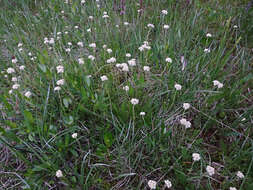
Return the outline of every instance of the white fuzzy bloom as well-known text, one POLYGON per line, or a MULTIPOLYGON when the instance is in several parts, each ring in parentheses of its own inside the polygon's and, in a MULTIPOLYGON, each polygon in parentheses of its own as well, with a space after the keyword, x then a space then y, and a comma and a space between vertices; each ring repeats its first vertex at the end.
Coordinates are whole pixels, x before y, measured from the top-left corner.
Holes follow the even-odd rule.
POLYGON ((245 178, 244 177, 244 174, 240 171, 239 170, 236 174, 238 178, 239 177, 241 179, 245 178))
POLYGON ((206 168, 206 170, 209 176, 211 176, 215 174, 215 169, 212 167, 208 165, 206 168))
POLYGON ((209 48, 205 48, 204 51, 206 53, 210 53, 210 49, 209 48))
POLYGON ((148 66, 144 66, 143 69, 144 71, 149 72, 150 71, 150 67, 148 66))
POLYGON ((131 104, 136 105, 139 103, 139 100, 135 98, 132 98, 131 100, 131 104))
POLYGON ((9 92, 7 93, 12 94, 13 92, 13 90, 9 90, 9 92))
POLYGON ((24 45, 22 43, 18 43, 18 48, 22 47, 24 45))
POLYGON ((164 182, 167 188, 171 188, 172 186, 172 184, 170 180, 165 180, 164 182))
POLYGON ((174 86, 177 91, 181 90, 182 88, 182 86, 181 85, 176 83, 174 86))
POLYGON ((65 31, 64 34, 68 34, 68 31, 65 31))
POLYGON ((95 17, 92 16, 87 17, 91 20, 95 17))
POLYGON ((24 50, 21 48, 19 48, 18 51, 21 52, 24 50))
POLYGON ((49 42, 47 43, 51 44, 54 44, 55 43, 54 38, 50 38, 49 42))
POLYGON ((126 56, 127 57, 131 57, 131 54, 130 53, 126 53, 125 57, 126 56))
POLYGON ((217 80, 214 80, 213 83, 213 85, 219 87, 217 88, 222 88, 223 86, 224 85, 217 80))
POLYGON ((12 77, 12 82, 17 82, 18 78, 17 80, 17 77, 12 77))
POLYGON ((110 63, 115 63, 116 62, 116 58, 114 57, 112 57, 105 62, 110 63))
POLYGON ((31 98, 29 97, 33 94, 29 91, 28 91, 24 94, 27 98, 31 98))
POLYGON ((105 15, 102 16, 102 18, 109 18, 109 16, 105 14, 105 15))
POLYGON ((63 177, 63 174, 61 170, 57 170, 56 173, 56 177, 59 177, 57 178, 63 177))
POLYGON ((57 73, 64 73, 64 67, 61 65, 60 65, 56 67, 57 71, 57 73))
POLYGON ((166 10, 162 10, 162 14, 165 15, 169 14, 168 13, 168 11, 166 10))
POLYGON ((95 57, 93 55, 89 55, 88 58, 89 59, 93 61, 95 60, 95 57))
POLYGON ((70 42, 66 43, 70 46, 72 46, 72 43, 70 42))
POLYGON ((60 91, 61 89, 61 87, 60 86, 56 86, 54 89, 54 91, 60 91))
POLYGON ((130 24, 128 22, 124 22, 125 27, 126 26, 130 24))
POLYGON ((64 11, 62 9, 61 14, 64 14, 64 11))
POLYGON ((105 15, 108 13, 105 11, 102 13, 105 15))
POLYGON ((101 47, 103 47, 103 49, 107 48, 107 45, 105 44, 101 47))
POLYGON ((136 66, 136 59, 132 59, 128 61, 129 66, 136 66))
POLYGON ((91 32, 91 28, 89 28, 85 31, 90 32, 91 32))
POLYGON ((76 25, 76 26, 73 27, 76 29, 78 29, 80 27, 76 25))
POLYGON ((149 180, 148 183, 149 188, 152 189, 156 189, 157 182, 153 180, 149 180))
POLYGON ((163 28, 165 29, 169 29, 169 25, 164 25, 163 28))
POLYGON ((147 25, 147 27, 152 28, 154 28, 154 25, 150 23, 147 25))
POLYGON ((147 114, 144 112, 140 112, 140 116, 145 116, 147 114))
POLYGON ((81 3, 82 5, 85 4, 86 1, 85 0, 81 0, 81 3))
POLYGON ((20 85, 16 83, 16 85, 15 83, 12 87, 12 89, 17 89, 21 86, 20 85))
POLYGON ((57 32, 57 35, 61 35, 63 33, 61 32, 57 32))
POLYGON ((17 63, 18 60, 15 58, 13 60, 12 58, 12 63, 15 63, 13 64, 17 63))
POLYGON ((90 45, 89 43, 89 47, 94 48, 96 48, 96 44, 95 43, 91 43, 90 45))
POLYGON ((73 139, 76 139, 78 134, 77 133, 73 133, 72 136, 73 139))
POLYGON ((19 68, 20 70, 24 70, 25 68, 24 64, 23 66, 22 64, 19 68))
POLYGON ((239 27, 236 25, 234 25, 233 28, 236 29, 239 27))
POLYGON ((45 37, 44 40, 44 44, 50 43, 49 42, 49 41, 47 37, 45 37))
POLYGON ((208 33, 207 32, 206 37, 212 37, 212 34, 208 33))
POLYGON ((184 118, 183 117, 180 121, 180 124, 184 125, 186 129, 191 127, 191 125, 190 121, 188 121, 184 118))
POLYGON ((61 79, 57 81, 56 84, 60 86, 60 85, 64 85, 65 81, 64 79, 61 79))
POLYGON ((192 156, 193 161, 199 161, 201 159, 200 154, 196 153, 193 153, 192 156))
POLYGON ((123 87, 123 90, 127 91, 125 92, 129 91, 129 85, 128 87, 127 85, 123 87))
POLYGON ((119 28, 119 25, 115 25, 116 28, 119 28))
POLYGON ((235 187, 230 187, 229 190, 237 190, 237 188, 235 187))
POLYGON ((188 103, 183 103, 183 109, 186 110, 190 108, 190 104, 188 103))
POLYGON ((66 48, 65 50, 66 52, 70 52, 72 50, 70 48, 66 48))
POLYGON ((172 63, 172 59, 169 57, 168 56, 165 60, 166 62, 171 63, 172 63))
POLYGON ((107 53, 110 53, 108 54, 112 53, 112 49, 107 49, 107 51, 106 49, 107 53))
POLYGON ((32 56, 32 53, 30 52, 29 51, 28 56, 32 56))
POLYGON ((122 69, 122 71, 127 72, 129 71, 129 68, 127 64, 126 63, 122 63, 121 65, 122 69))
POLYGON ((8 68, 7 71, 8 74, 15 73, 15 70, 12 68, 8 68))
POLYGON ((105 75, 104 75, 100 77, 102 81, 107 81, 108 79, 109 78, 105 75))
POLYGON ((79 64, 82 65, 84 64, 84 62, 83 58, 79 58, 78 61, 79 64))

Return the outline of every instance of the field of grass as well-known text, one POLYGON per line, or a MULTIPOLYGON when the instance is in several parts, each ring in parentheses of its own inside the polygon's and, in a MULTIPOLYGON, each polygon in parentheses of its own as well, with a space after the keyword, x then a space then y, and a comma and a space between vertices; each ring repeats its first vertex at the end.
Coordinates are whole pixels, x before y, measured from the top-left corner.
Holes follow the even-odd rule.
POLYGON ((99 190, 150 189, 193 190, 198 189, 253 190, 253 98, 252 94, 253 80, 253 42, 253 7, 246 8, 249 1, 225 0, 221 1, 195 0, 158 0, 128 1, 98 0, 52 0, 48 1, 32 0, 0 0, 0 166, 0 189, 60 190, 99 190))

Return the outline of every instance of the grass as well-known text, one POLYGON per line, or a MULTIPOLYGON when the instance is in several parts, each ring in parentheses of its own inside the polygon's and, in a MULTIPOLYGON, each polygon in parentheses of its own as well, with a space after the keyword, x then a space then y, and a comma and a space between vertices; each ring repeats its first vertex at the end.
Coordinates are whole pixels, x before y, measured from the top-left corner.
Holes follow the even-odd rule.
POLYGON ((253 188, 252 101, 252 78, 251 21, 249 17, 253 10, 244 11, 248 1, 192 1, 188 4, 183 1, 170 1, 152 0, 144 1, 142 7, 134 1, 127 1, 125 15, 114 9, 113 1, 87 1, 82 5, 80 0, 73 0, 66 4, 63 0, 41 1, 24 0, 14 1, 1 0, 0 5, 1 63, 0 98, 1 102, 0 155, 0 189, 138 189, 149 189, 149 179, 157 182, 156 189, 166 189, 164 180, 170 180, 173 186, 169 189, 228 189, 232 187, 249 190, 253 188), (210 176, 206 170, 207 165, 213 167, 216 172, 210 176), (181 124, 184 117, 191 124, 190 129, 181 124), (195 162, 192 157, 193 152, 200 154, 201 159, 195 162), (144 41, 149 41, 144 52, 138 49, 143 46, 144 41), (136 66, 129 66, 129 59, 136 59, 136 66), (139 99, 138 104, 134 105, 130 102, 134 98, 139 99), (182 90, 176 90, 174 84, 181 84, 182 90), (183 109, 184 103, 190 103, 190 109, 183 109), (214 86, 213 80, 218 80, 221 87, 214 86), (238 170, 244 174, 244 179, 237 176, 238 170), (7 73, 8 68, 14 68, 14 73, 7 73), (63 66, 64 71, 57 71, 59 65, 63 66), (120 63, 128 63, 121 67, 115 67, 120 63), (58 170, 62 171, 62 176, 56 176, 58 170), (144 71, 144 66, 149 66, 150 71, 144 71), (102 81, 101 76, 106 76, 108 80, 102 81), (125 85, 129 86, 129 91, 124 90, 125 85), (167 10, 167 15, 162 14, 162 10, 167 10), (59 84, 60 79, 64 79, 64 84, 59 84), (163 29, 164 25, 169 25, 169 29, 163 29), (132 57, 126 57, 126 53, 130 53, 132 57), (153 23, 154 28, 146 26, 153 23), (166 61, 169 56, 173 62, 166 61), (89 47, 94 42, 96 47, 89 47), (209 32, 212 37, 206 37, 209 32), (83 64, 78 60, 83 58, 83 64), (209 53, 203 50, 210 49, 209 53), (58 85, 61 89, 55 90, 58 85), (102 17, 107 14, 109 18, 102 17))

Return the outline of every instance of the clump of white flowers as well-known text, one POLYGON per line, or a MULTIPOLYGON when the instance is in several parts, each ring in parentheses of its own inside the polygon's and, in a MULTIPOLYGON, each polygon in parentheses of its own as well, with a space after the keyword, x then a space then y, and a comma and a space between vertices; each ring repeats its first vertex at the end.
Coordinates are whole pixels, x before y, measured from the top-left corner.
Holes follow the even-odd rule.
POLYGON ((130 53, 126 53, 125 57, 126 56, 127 57, 131 57, 131 54, 130 53))
POLYGON ((181 90, 182 88, 182 86, 181 85, 176 83, 174 86, 177 91, 181 90))
POLYGON ((136 66, 136 59, 130 59, 132 60, 128 60, 129 67, 130 66, 136 66))
POLYGON ((169 25, 166 25, 166 24, 162 27, 165 29, 169 29, 169 25))
POLYGON ((144 66, 143 69, 144 71, 149 72, 150 71, 150 67, 148 66, 144 66))
POLYGON ((72 136, 73 139, 76 139, 78 134, 77 133, 73 133, 72 136))
POLYGON ((145 116, 147 114, 144 112, 140 112, 140 116, 145 116))
POLYGON ((149 188, 152 189, 156 189, 157 182, 153 180, 149 180, 148 183, 149 188))
POLYGON ((129 85, 128 87, 127 85, 123 87, 123 90, 127 91, 125 92, 129 91, 129 85))
POLYGON ((154 28, 154 25, 150 23, 146 26, 149 28, 154 28))
POLYGON ((144 51, 146 48, 146 50, 150 50, 152 48, 148 45, 150 44, 146 41, 144 41, 142 45, 138 48, 140 52, 141 51, 144 51))
POLYGON ((122 23, 126 26, 128 26, 130 24, 127 22, 122 23))
POLYGON ((165 180, 164 182, 167 188, 171 188, 172 186, 172 184, 170 180, 165 180))
POLYGON ((88 58, 89 59, 93 61, 95 60, 95 57, 93 55, 89 55, 88 58))
POLYGON ((109 78, 105 75, 104 75, 100 77, 102 81, 107 81, 108 79, 109 78))
POLYGON ((199 161, 201 159, 200 154, 196 153, 193 153, 192 156, 193 161, 199 161))
POLYGON ((206 168, 206 170, 209 176, 211 176, 215 174, 215 169, 212 167, 208 165, 206 168))
POLYGON ((164 60, 168 63, 172 63, 172 59, 169 57, 168 57, 164 60))
POLYGON ((57 170, 56 173, 56 177, 60 178, 63 177, 63 174, 61 170, 57 170))
POLYGON ((95 43, 91 43, 90 45, 89 43, 89 47, 94 48, 96 48, 96 44, 95 43))
POLYGON ((236 187, 230 187, 229 190, 237 190, 236 187))
POLYGON ((205 48, 204 51, 206 53, 210 53, 211 49, 210 51, 210 48, 205 48))
POLYGON ((206 37, 210 38, 211 36, 212 38, 212 34, 208 33, 207 32, 206 37))
POLYGON ((76 44, 80 47, 83 47, 83 42, 79 42, 76 44))
POLYGON ((168 11, 167 10, 163 10, 160 12, 164 15, 167 15, 168 13, 168 11))
POLYGON ((56 86, 54 89, 54 91, 60 91, 61 89, 61 87, 60 86, 56 86))
POLYGON ((129 67, 128 67, 127 63, 123 63, 119 64, 116 64, 116 67, 121 69, 122 71, 127 72, 129 71, 129 67))
POLYGON ((139 103, 139 100, 135 98, 132 98, 131 100, 131 104, 136 105, 139 103))
POLYGON ((15 73, 15 70, 12 68, 8 68, 7 71, 8 75, 9 74, 15 73))
POLYGON ((185 126, 186 129, 191 127, 191 122, 186 120, 187 119, 183 118, 180 120, 180 124, 185 126))
POLYGON ((55 83, 59 86, 64 85, 65 81, 64 79, 61 79, 59 80, 55 83))
POLYGON ((24 95, 26 96, 24 97, 31 98, 29 97, 33 94, 29 91, 27 91, 24 95))
POLYGON ((64 73, 64 67, 61 65, 60 65, 56 67, 57 71, 57 73, 64 73))
POLYGON ((84 64, 84 62, 83 58, 79 58, 78 61, 79 64, 82 65, 84 64))
POLYGON ((116 62, 116 58, 114 57, 112 57, 105 62, 110 63, 115 63, 116 62))
POLYGON ((213 85, 219 87, 217 88, 222 88, 223 86, 223 84, 217 80, 214 80, 213 83, 213 85))
POLYGON ((108 52, 106 53, 110 53, 108 54, 112 53, 112 49, 108 48, 106 51, 108 52))
POLYGON ((186 110, 190 108, 190 104, 188 103, 183 103, 183 109, 186 110))
POLYGON ((17 63, 18 60, 15 58, 13 58, 12 60, 12 64, 13 62, 14 64, 17 63))
POLYGON ((244 177, 244 174, 240 171, 239 170, 236 174, 237 177, 241 179, 245 178, 244 177))
POLYGON ((25 68, 24 64, 23 66, 22 64, 19 68, 20 70, 24 70, 25 68))
POLYGON ((17 89, 21 86, 20 85, 16 83, 12 86, 12 89, 16 90, 17 89))

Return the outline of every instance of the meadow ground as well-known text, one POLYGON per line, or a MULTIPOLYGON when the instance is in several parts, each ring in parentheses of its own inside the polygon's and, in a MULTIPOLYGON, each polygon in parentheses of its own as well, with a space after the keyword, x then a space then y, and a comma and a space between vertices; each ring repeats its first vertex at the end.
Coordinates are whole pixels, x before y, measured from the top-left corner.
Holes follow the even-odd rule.
POLYGON ((253 106, 252 90, 253 84, 252 64, 253 60, 253 9, 247 0, 238 1, 234 0, 213 1, 203 0, 154 0, 126 1, 64 0, 41 1, 37 0, 0 0, 0 151, 0 189, 28 189, 32 190, 59 189, 63 190, 152 189, 193 190, 198 189, 253 190, 253 106))

